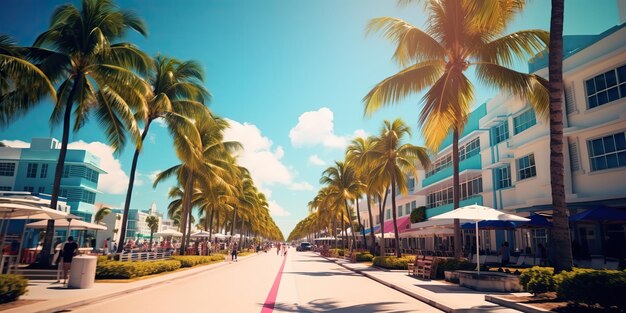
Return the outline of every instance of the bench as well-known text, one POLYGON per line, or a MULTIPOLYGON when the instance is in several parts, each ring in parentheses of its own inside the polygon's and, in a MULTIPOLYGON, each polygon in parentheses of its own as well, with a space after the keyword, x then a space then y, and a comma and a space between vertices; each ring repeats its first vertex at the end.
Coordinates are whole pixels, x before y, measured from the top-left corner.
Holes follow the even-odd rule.
POLYGON ((432 277, 432 273, 436 271, 436 259, 432 256, 417 256, 413 264, 408 264, 408 275, 415 276, 426 279, 430 279, 432 277))

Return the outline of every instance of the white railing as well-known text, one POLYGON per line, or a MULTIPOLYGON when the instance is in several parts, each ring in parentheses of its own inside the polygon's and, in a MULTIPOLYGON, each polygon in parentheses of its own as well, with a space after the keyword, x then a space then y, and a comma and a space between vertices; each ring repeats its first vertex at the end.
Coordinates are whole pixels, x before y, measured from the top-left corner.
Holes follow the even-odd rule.
POLYGON ((124 253, 120 254, 120 261, 148 261, 164 259, 169 258, 172 254, 171 250, 167 252, 134 252, 124 253))

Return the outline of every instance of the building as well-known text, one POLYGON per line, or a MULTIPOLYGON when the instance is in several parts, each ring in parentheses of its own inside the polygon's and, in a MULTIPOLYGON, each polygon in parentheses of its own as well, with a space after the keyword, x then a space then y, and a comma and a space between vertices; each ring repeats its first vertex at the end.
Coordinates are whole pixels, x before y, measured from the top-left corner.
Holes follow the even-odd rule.
MULTIPOLYGON (((53 138, 33 138, 29 148, 0 147, 0 191, 26 191, 35 194, 51 194, 56 166, 60 149, 60 142, 53 138)), ((59 196, 66 199, 72 214, 82 217, 86 221, 91 221, 94 210, 95 197, 98 192, 97 187, 99 175, 106 172, 100 168, 100 159, 87 151, 68 149, 67 152, 59 196)))

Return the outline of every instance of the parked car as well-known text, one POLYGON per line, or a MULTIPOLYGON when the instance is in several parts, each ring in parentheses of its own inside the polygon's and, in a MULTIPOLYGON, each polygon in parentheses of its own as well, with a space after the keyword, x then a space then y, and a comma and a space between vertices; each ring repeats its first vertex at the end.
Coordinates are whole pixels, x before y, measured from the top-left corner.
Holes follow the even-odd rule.
POLYGON ((311 251, 312 249, 312 245, 308 242, 303 242, 298 246, 297 246, 296 250, 299 251, 311 251))

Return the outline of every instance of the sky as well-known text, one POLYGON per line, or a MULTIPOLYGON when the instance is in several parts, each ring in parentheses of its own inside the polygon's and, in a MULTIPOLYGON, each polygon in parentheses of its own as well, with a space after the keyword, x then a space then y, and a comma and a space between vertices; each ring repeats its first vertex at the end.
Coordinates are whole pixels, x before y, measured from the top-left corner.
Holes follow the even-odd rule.
MULTIPOLYGON (((400 17, 421 28, 425 26, 426 18, 421 5, 398 6, 395 0, 187 0, 175 1, 153 0, 117 0, 116 5, 134 11, 148 24, 148 38, 130 32, 124 40, 135 44, 151 55, 162 54, 184 60, 192 59, 201 62, 206 74, 205 86, 214 95, 208 106, 216 114, 229 120, 230 126, 225 135, 226 139, 240 141, 244 147, 238 162, 250 170, 257 186, 268 198, 272 216, 286 237, 298 221, 308 214, 307 204, 317 192, 322 171, 344 156, 345 146, 353 137, 379 133, 383 120, 403 119, 412 129, 411 144, 423 144, 417 124, 417 114, 421 95, 415 95, 394 106, 380 110, 370 117, 364 117, 362 99, 375 84, 401 70, 391 59, 394 46, 379 35, 366 35, 364 30, 369 19, 384 16, 400 17)), ((96 201, 119 207, 123 205, 134 148, 130 145, 115 155, 107 144, 101 128, 93 120, 70 137, 70 148, 86 149, 100 157, 107 174, 101 176, 96 201)), ((168 203, 167 192, 176 182, 169 180, 152 189, 152 181, 156 173, 179 163, 172 148, 172 141, 163 125, 151 128, 138 163, 138 172, 131 208, 147 209, 154 200, 159 211, 165 212, 168 203)), ((80 1, 56 0, 3 0, 0 15, 0 34, 8 34, 21 45, 30 46, 38 34, 46 30, 55 6, 70 2, 79 5, 80 1)), ((567 0, 566 4, 564 34, 597 34, 619 23, 616 0, 567 0)), ((0 139, 11 146, 24 147, 34 137, 61 137, 61 126, 48 124, 53 103, 43 100, 35 109, 0 131, 0 139)), ((509 27, 508 32, 524 29, 549 29, 550 4, 549 0, 531 0, 526 8, 509 27)), ((496 94, 497 90, 476 85, 475 105, 481 104, 496 94)), ((516 70, 527 71, 526 63, 520 63, 516 70)))

